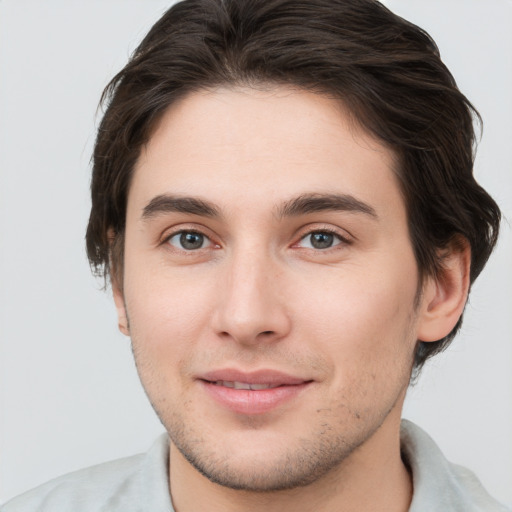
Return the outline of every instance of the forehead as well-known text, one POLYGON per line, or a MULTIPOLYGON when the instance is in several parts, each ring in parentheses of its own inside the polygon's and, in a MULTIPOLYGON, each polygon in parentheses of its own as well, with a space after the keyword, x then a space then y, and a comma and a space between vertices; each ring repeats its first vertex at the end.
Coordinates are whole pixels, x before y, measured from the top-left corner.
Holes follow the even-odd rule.
POLYGON ((395 171, 395 154, 358 125, 340 101, 302 90, 280 87, 266 90, 244 88, 201 91, 190 94, 171 106, 161 118, 138 160, 129 196, 129 204, 136 202, 139 209, 152 198, 162 193, 190 195, 204 197, 227 207, 237 202, 249 205, 269 205, 305 193, 341 193, 354 195, 367 202, 385 203, 398 201, 403 207, 395 171))

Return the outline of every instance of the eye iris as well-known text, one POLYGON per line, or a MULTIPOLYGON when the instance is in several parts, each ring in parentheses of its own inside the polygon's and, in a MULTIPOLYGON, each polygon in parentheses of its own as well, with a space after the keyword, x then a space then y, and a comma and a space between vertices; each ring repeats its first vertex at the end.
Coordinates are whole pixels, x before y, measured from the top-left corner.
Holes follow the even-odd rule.
POLYGON ((310 238, 311 244, 314 248, 319 249, 325 249, 330 247, 333 245, 334 237, 331 233, 313 233, 310 238))
POLYGON ((180 243, 182 247, 189 250, 198 249, 202 247, 204 240, 204 236, 198 233, 187 232, 180 235, 180 243))

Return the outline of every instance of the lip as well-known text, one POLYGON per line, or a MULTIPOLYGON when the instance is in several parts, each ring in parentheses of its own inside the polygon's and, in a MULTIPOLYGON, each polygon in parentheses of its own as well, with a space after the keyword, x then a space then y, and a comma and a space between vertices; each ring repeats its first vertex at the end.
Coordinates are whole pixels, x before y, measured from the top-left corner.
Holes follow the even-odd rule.
POLYGON ((276 409, 292 400, 314 381, 294 376, 278 371, 267 369, 249 372, 245 372, 234 369, 221 369, 202 374, 197 377, 199 383, 208 395, 218 404, 227 409, 239 414, 252 415, 263 414, 276 409), (222 384, 217 384, 224 382, 238 382, 256 386, 267 384, 274 387, 266 389, 259 389, 251 390, 228 387, 222 384))

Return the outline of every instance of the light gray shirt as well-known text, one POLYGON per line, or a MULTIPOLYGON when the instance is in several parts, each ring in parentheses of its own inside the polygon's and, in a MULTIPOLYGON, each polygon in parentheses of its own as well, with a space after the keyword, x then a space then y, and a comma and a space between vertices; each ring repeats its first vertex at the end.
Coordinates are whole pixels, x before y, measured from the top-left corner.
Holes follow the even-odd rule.
MULTIPOLYGON (((147 453, 99 465, 62 476, 16 498, 0 508, 1 512, 173 512, 170 495, 168 473, 169 441, 167 435, 161 435, 147 453)), ((489 496, 473 473, 462 467, 448 462, 432 439, 421 429, 407 420, 402 420, 401 441, 402 455, 411 469, 414 489, 410 512, 512 512, 489 496)))

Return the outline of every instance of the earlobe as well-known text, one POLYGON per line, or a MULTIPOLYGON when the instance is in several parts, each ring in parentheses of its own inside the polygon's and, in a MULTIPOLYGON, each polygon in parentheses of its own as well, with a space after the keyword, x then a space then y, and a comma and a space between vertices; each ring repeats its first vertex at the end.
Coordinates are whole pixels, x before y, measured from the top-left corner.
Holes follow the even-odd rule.
POLYGON ((446 249, 440 255, 442 263, 441 268, 437 276, 429 276, 424 284, 423 292, 420 307, 417 334, 418 340, 426 342, 440 340, 449 334, 455 326, 463 312, 469 291, 471 254, 468 242, 461 237, 456 240, 446 249))

